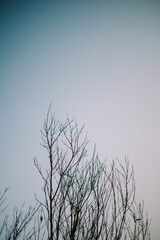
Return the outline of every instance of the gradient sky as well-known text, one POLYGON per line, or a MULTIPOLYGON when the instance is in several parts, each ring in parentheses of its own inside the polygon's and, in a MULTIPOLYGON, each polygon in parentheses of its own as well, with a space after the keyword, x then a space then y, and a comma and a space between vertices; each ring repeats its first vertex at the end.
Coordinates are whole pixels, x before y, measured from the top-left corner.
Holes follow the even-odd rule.
POLYGON ((19 205, 25 201, 29 204, 34 202, 34 192, 40 194, 41 183, 40 178, 33 164, 33 157, 37 156, 45 166, 46 154, 40 145, 41 139, 40 131, 50 103, 51 103, 58 119, 64 121, 67 112, 71 118, 75 117, 80 126, 84 123, 90 142, 90 150, 96 142, 98 152, 101 158, 111 160, 117 156, 122 162, 125 155, 129 157, 130 161, 134 166, 137 190, 137 198, 140 200, 144 199, 146 208, 152 221, 152 240, 159 240, 160 212, 160 83, 160 6, 157 1, 108 1, 98 0, 72 1, 3 1, 0 6, 0 131, 1 135, 0 142, 0 188, 2 189, 6 186, 11 186, 7 195, 9 206, 19 205))

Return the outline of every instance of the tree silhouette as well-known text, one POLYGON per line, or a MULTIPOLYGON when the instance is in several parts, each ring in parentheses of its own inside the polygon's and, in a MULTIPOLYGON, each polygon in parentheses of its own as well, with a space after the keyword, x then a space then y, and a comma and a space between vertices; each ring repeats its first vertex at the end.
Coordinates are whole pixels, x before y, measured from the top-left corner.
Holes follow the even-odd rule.
POLYGON ((43 227, 47 229, 45 237, 50 240, 99 240, 139 239, 147 240, 151 239, 150 232, 150 222, 147 216, 144 216, 144 203, 136 203, 135 192, 135 184, 133 167, 130 167, 128 159, 126 157, 123 165, 117 158, 108 169, 106 162, 102 163, 99 158, 94 148, 93 155, 89 161, 87 147, 88 141, 86 136, 83 132, 84 127, 79 129, 76 122, 67 118, 66 122, 63 124, 56 120, 55 115, 51 114, 51 109, 49 109, 44 125, 42 133, 42 145, 46 150, 48 154, 48 167, 45 172, 36 158, 34 158, 34 163, 43 181, 44 202, 36 197, 42 208, 41 223, 44 219, 43 227))
MULTIPOLYGON (((42 189, 44 197, 42 200, 36 197, 38 203, 35 207, 31 207, 25 212, 24 205, 19 209, 14 207, 12 219, 9 224, 9 215, 4 216, 0 229, 0 239, 5 240, 48 240, 118 240, 122 239, 139 240, 151 240, 150 227, 150 221, 147 215, 144 214, 144 202, 137 202, 135 195, 136 191, 133 168, 129 163, 127 156, 122 164, 118 158, 112 161, 111 166, 100 160, 95 148, 90 159, 87 149, 88 140, 83 131, 84 127, 79 129, 77 123, 73 120, 70 121, 68 117, 65 123, 63 124, 56 120, 55 116, 51 111, 50 107, 44 123, 42 134, 42 146, 46 149, 48 156, 46 163, 46 169, 43 169, 37 158, 34 158, 34 163, 43 181, 42 189)), ((7 206, 5 204, 7 188, 0 195, 0 217, 4 213, 7 206)))
MULTIPOLYGON (((5 240, 13 240, 20 239, 27 240, 32 238, 34 231, 34 218, 39 210, 39 208, 37 205, 34 207, 29 207, 27 211, 24 212, 24 203, 20 209, 19 209, 16 207, 14 208, 12 216, 12 219, 9 219, 9 215, 7 215, 5 216, 0 229, 0 239, 5 240)), ((6 188, 2 194, 0 196, 0 206, 1 208, 0 213, 1 215, 3 211, 4 212, 7 207, 6 205, 4 206, 3 206, 5 202, 6 198, 5 196, 7 191, 8 191, 8 188, 6 188)))

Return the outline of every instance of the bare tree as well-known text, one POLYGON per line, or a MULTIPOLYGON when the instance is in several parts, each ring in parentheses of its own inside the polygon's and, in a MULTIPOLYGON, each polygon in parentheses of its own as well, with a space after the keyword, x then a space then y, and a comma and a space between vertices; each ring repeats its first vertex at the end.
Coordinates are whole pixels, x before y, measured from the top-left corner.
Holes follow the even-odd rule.
POLYGON ((131 216, 133 217, 129 219, 132 220, 132 224, 129 223, 126 227, 128 234, 128 235, 130 238, 131 239, 151 239, 150 225, 150 221, 147 214, 145 217, 144 210, 144 203, 142 200, 142 204, 140 201, 138 204, 135 202, 134 201, 134 205, 131 211, 131 216), (132 225, 132 229, 131 227, 132 225))
POLYGON ((106 162, 102 163, 99 158, 94 149, 92 158, 88 161, 87 148, 87 137, 83 133, 83 127, 79 129, 76 121, 71 121, 67 117, 67 121, 63 124, 56 120, 55 115, 54 116, 49 108, 46 120, 45 118, 42 134, 43 141, 42 146, 47 150, 48 156, 48 168, 44 172, 36 157, 34 163, 43 181, 44 202, 36 197, 42 208, 41 221, 43 218, 43 227, 45 226, 47 230, 47 236, 45 235, 48 240, 100 240, 139 239, 150 240, 150 222, 148 217, 144 218, 144 205, 140 204, 136 204, 135 193, 135 184, 133 167, 130 167, 127 157, 123 165, 118 159, 113 161, 110 170, 106 166, 106 162))
MULTIPOLYGON (((27 240, 32 238, 34 231, 34 226, 33 228, 34 221, 33 221, 35 216, 39 209, 39 206, 31 207, 24 213, 24 203, 20 209, 20 211, 16 206, 13 211, 13 215, 12 219, 9 219, 9 215, 5 215, 5 216, 0 229, 0 239, 5 240, 15 240, 20 239, 27 240)), ((4 212, 7 207, 7 205, 3 206, 6 200, 6 198, 5 196, 8 189, 9 188, 6 188, 0 197, 0 206, 2 209, 1 208, 0 213, 1 215, 3 211, 4 212)))
POLYGON ((24 214, 24 203, 20 209, 19 210, 16 206, 13 211, 13 215, 12 220, 10 225, 8 222, 6 224, 5 237, 4 239, 9 240, 16 240, 20 238, 24 240, 26 240, 31 239, 31 238, 33 234, 33 228, 32 224, 34 223, 34 218, 38 210, 38 207, 36 206, 32 208, 33 207, 29 207, 27 211, 24 214))
POLYGON ((78 129, 77 125, 68 119, 65 124, 61 124, 60 122, 56 121, 55 117, 49 111, 47 117, 47 118, 44 122, 44 128, 42 132, 43 143, 41 144, 47 149, 49 160, 49 169, 47 169, 46 173, 43 173, 41 167, 36 158, 34 159, 34 163, 38 170, 44 182, 43 190, 45 198, 45 202, 43 203, 37 199, 39 203, 43 206, 46 211, 46 214, 44 214, 44 218, 47 228, 48 236, 48 240, 59 239, 60 233, 60 221, 62 217, 64 209, 64 205, 65 197, 71 186, 73 177, 82 159, 86 158, 86 145, 87 143, 86 138, 80 145, 79 142, 80 136, 82 132, 83 128, 79 130, 78 129), (66 195, 62 194, 62 187, 66 178, 67 178, 68 183, 66 195))

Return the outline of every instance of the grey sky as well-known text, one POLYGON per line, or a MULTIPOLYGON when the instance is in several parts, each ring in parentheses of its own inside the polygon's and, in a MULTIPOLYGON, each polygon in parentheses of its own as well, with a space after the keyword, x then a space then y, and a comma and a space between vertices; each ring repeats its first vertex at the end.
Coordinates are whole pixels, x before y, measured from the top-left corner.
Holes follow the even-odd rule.
POLYGON ((23 1, 5 4, 1 5, 0 22, 1 26, 0 49, 0 109, 1 113, 0 124, 0 131, 1 135, 0 142, 0 175, 1 189, 9 185, 8 200, 9 205, 20 205, 25 199, 28 204, 33 202, 35 192, 39 193, 41 186, 37 172, 33 165, 33 157, 36 156, 45 161, 46 154, 40 146, 41 139, 40 132, 49 104, 53 102, 53 109, 56 113, 57 118, 63 121, 67 112, 71 118, 75 117, 79 124, 85 124, 90 142, 90 149, 97 143, 97 149, 102 159, 106 158, 110 160, 116 157, 122 160, 126 154, 134 166, 135 172, 138 199, 144 199, 146 208, 152 220, 152 239, 158 240, 160 221, 160 176, 159 172, 160 166, 160 46, 160 6, 157 1, 118 1, 113 4, 108 1, 91 1, 45 1, 44 3, 33 1, 23 1))

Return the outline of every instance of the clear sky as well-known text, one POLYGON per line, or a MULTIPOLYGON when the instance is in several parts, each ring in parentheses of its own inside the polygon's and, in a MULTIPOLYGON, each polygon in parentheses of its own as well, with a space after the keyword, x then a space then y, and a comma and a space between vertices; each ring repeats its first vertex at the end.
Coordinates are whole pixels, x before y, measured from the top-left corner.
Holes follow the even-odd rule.
POLYGON ((137 190, 137 196, 139 200, 144 199, 146 208, 152 221, 152 240, 159 240, 160 212, 160 83, 160 6, 158 1, 109 1, 105 0, 57 1, 4 1, 0 5, 0 135, 0 188, 10 185, 10 189, 7 195, 9 205, 19 205, 25 201, 29 204, 33 202, 35 192, 39 193, 41 186, 40 178, 33 165, 33 157, 37 156, 44 163, 46 156, 40 145, 41 139, 40 131, 49 106, 51 102, 57 118, 63 121, 67 112, 71 118, 75 117, 79 125, 85 123, 91 148, 96 144, 100 156, 102 160, 106 158, 110 160, 117 157, 121 160, 127 155, 134 166, 137 190))

